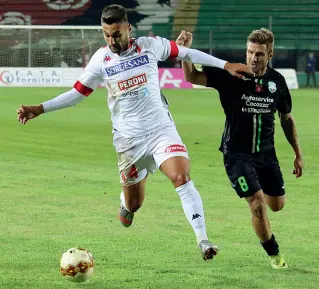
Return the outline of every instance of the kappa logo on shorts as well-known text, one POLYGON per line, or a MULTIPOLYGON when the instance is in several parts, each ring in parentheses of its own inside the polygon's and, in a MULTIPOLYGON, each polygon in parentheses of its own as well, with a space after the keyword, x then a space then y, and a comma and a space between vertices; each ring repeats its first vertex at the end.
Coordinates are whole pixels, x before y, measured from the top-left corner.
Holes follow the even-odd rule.
POLYGON ((182 152, 187 152, 186 147, 182 145, 176 144, 168 146, 165 150, 165 153, 182 152))
POLYGON ((121 91, 132 87, 137 86, 141 84, 147 83, 147 79, 145 73, 144 74, 138 75, 126 80, 118 82, 118 86, 121 91))

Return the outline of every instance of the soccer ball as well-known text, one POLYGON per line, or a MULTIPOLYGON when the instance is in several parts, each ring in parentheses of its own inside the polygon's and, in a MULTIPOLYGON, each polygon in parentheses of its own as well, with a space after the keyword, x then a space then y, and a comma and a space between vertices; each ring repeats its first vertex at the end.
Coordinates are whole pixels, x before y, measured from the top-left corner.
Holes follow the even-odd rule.
POLYGON ((93 257, 91 253, 83 248, 76 247, 78 248, 72 248, 65 251, 62 255, 60 262, 60 272, 66 279, 70 281, 79 283, 88 280, 93 274, 94 266, 93 257))

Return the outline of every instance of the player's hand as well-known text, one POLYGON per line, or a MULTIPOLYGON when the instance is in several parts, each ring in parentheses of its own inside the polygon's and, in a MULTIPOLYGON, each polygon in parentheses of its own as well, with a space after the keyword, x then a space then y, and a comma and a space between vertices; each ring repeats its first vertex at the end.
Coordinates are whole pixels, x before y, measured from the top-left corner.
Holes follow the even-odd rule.
POLYGON ((224 69, 226 70, 232 75, 239 78, 246 78, 240 73, 245 73, 249 75, 255 76, 255 74, 246 64, 238 63, 232 63, 226 62, 224 69))
POLYGON ((182 46, 187 47, 187 48, 191 47, 193 39, 192 37, 192 33, 188 31, 182 30, 180 34, 176 40, 176 44, 182 46))
POLYGON ((296 156, 294 162, 294 167, 295 169, 293 170, 293 174, 297 175, 296 176, 296 178, 298 178, 302 176, 302 171, 304 167, 304 162, 302 156, 300 155, 301 156, 296 156))
POLYGON ((26 124, 28 121, 29 120, 34 118, 38 116, 44 112, 42 104, 38 106, 24 106, 22 105, 17 111, 18 117, 18 121, 22 123, 22 124, 26 124))

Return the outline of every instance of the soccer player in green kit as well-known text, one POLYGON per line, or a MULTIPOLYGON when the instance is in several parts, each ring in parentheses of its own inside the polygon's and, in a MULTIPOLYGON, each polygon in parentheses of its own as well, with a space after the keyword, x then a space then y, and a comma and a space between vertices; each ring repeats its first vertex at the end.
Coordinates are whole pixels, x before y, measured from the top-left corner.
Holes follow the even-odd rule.
MULTIPOLYGON (((198 71, 191 63, 183 62, 184 78, 191 83, 217 89, 219 93, 220 99, 226 118, 225 127, 222 137, 220 150, 223 154, 225 169, 232 185, 239 197, 247 199, 252 217, 252 224, 255 232, 259 239, 262 246, 270 258, 271 266, 276 269, 288 268, 287 264, 279 250, 279 246, 271 229, 267 214, 267 205, 274 212, 280 211, 283 207, 285 202, 285 187, 279 164, 276 155, 274 144, 274 113, 278 111, 282 127, 286 137, 294 151, 294 173, 298 179, 302 174, 304 164, 294 119, 291 113, 292 105, 291 97, 283 75, 268 66, 269 60, 273 57, 274 41, 274 34, 267 29, 262 28, 251 32, 247 39, 246 62, 254 73, 253 77, 247 75, 241 79, 234 77, 226 71, 211 67, 204 67, 202 71, 198 71)), ((192 42, 192 36, 190 32, 182 31, 176 42, 179 45, 190 47, 192 42)))

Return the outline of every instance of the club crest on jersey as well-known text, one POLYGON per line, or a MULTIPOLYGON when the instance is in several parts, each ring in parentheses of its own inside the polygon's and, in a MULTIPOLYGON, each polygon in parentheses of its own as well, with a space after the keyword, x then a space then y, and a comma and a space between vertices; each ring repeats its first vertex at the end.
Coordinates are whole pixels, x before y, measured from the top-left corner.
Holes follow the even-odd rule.
POLYGON ((125 71, 130 70, 137 67, 150 63, 147 55, 142 55, 144 56, 140 56, 127 61, 124 61, 117 65, 105 68, 106 73, 108 76, 112 76, 125 71))
POLYGON ((143 84, 147 82, 147 79, 145 73, 144 74, 138 75, 133 77, 129 79, 118 82, 118 86, 121 91, 124 90, 128 89, 132 87, 137 86, 141 84, 143 84))
POLYGON ((276 92, 277 88, 275 83, 270 81, 269 83, 268 81, 268 88, 271 93, 272 93, 276 92))

